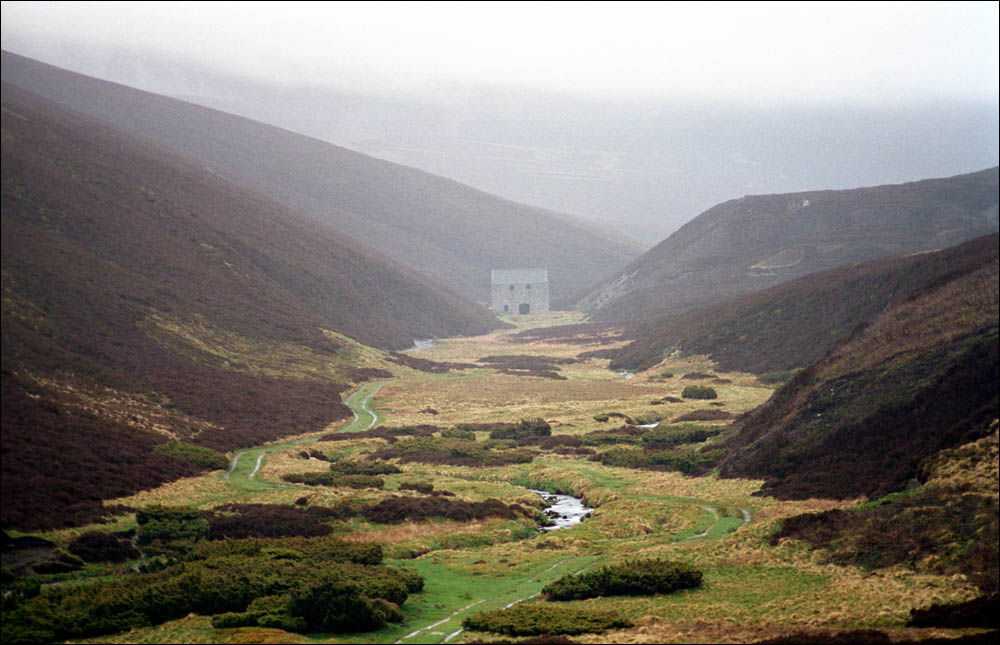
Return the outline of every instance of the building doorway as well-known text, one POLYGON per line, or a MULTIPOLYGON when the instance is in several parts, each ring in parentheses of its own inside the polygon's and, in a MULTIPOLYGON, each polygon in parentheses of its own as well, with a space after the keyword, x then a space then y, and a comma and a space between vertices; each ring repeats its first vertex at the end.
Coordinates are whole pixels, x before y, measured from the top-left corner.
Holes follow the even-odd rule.
POLYGON ((527 303, 523 303, 519 305, 518 309, 518 313, 523 315, 524 314, 529 314, 530 312, 530 305, 527 303))

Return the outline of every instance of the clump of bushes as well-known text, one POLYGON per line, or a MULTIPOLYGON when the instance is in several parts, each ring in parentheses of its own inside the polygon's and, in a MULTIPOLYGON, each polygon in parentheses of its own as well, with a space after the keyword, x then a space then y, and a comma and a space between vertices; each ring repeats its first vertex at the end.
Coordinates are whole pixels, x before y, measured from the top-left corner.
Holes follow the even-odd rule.
POLYGON ((593 419, 598 422, 602 423, 606 422, 610 420, 610 418, 608 414, 601 413, 593 416, 593 419))
POLYGON ((457 521, 481 520, 490 517, 497 517, 505 519, 514 519, 521 515, 534 515, 516 503, 509 506, 496 499, 488 499, 482 502, 473 502, 457 499, 447 499, 443 497, 391 497, 361 509, 361 515, 369 521, 377 523, 393 524, 424 519, 431 517, 440 517, 457 521))
POLYGON ((657 378, 664 379, 668 379, 673 378, 674 374, 669 371, 665 371, 660 373, 657 377, 657 378))
POLYGON ((250 625, 266 626, 301 632, 371 630, 402 619, 399 607, 424 584, 417 574, 381 565, 382 553, 378 545, 356 545, 329 537, 305 538, 199 541, 177 557, 178 561, 154 573, 122 579, 96 581, 85 585, 46 589, 30 597, 20 598, 13 608, 4 600, 3 642, 47 642, 86 638, 162 623, 194 613, 212 617, 213 626, 223 627, 250 625))
POLYGON ((684 429, 670 428, 658 428, 642 437, 643 445, 651 449, 662 449, 689 443, 700 443, 723 432, 721 428, 704 428, 697 427, 684 429))
POLYGON ((290 473, 282 476, 283 480, 293 483, 299 483, 311 486, 347 487, 356 489, 369 488, 382 489, 384 485, 384 479, 375 475, 355 474, 347 474, 335 472, 315 472, 313 473, 290 473))
POLYGON ((174 441, 154 447, 156 451, 179 459, 200 469, 213 470, 225 470, 229 464, 228 458, 223 454, 213 449, 202 446, 174 441))
POLYGON ((476 441, 476 436, 474 431, 467 429, 457 427, 441 431, 440 436, 443 438, 457 439, 465 441, 476 441))
POLYGON ((402 472, 398 467, 393 464, 381 462, 366 462, 338 461, 330 466, 331 473, 343 475, 361 475, 374 476, 398 474, 402 472))
POLYGON ((724 450, 705 450, 697 452, 688 452, 677 450, 638 450, 623 448, 614 448, 593 456, 591 460, 598 461, 604 465, 609 466, 653 470, 676 471, 688 475, 696 475, 706 473, 717 464, 724 454, 724 450))
POLYGON ((503 427, 497 428, 491 431, 489 435, 490 439, 511 440, 517 440, 530 437, 546 437, 551 435, 551 427, 547 422, 539 418, 537 419, 523 419, 517 424, 508 424, 503 427))
POLYGON ((681 379, 693 380, 697 380, 715 378, 714 374, 702 372, 691 372, 683 375, 681 379))
POLYGON ((578 600, 603 596, 629 595, 648 595, 668 593, 683 589, 698 587, 702 581, 702 572, 687 564, 663 559, 647 559, 643 560, 628 561, 623 564, 604 567, 595 571, 581 574, 564 576, 543 588, 542 593, 548 600, 578 600))
POLYGON ((683 398, 690 399, 714 399, 718 397, 716 390, 708 386, 691 385, 684 388, 681 395, 683 398))
POLYGON ((612 430, 600 430, 587 433, 582 436, 581 440, 584 445, 631 444, 639 443, 643 435, 650 431, 646 429, 628 425, 612 430))
POLYGON ((100 562, 108 562, 117 563, 139 558, 140 554, 130 541, 112 533, 95 531, 90 531, 81 535, 69 543, 68 551, 82 560, 89 563, 100 562))
POLYGON ((381 449, 369 455, 373 459, 398 459, 402 462, 416 462, 477 467, 490 467, 521 463, 530 463, 533 459, 533 455, 525 451, 508 449, 513 443, 497 445, 499 440, 493 440, 489 443, 432 437, 415 437, 381 449))
POLYGON ((259 538, 274 538, 298 536, 305 537, 316 537, 330 534, 333 530, 329 523, 333 519, 344 519, 347 515, 346 509, 334 509, 318 506, 303 508, 288 505, 266 504, 239 504, 231 503, 215 508, 220 512, 211 518, 209 531, 207 536, 209 540, 259 538))
POLYGON ((735 414, 723 410, 701 409, 679 416, 671 422, 676 423, 690 421, 707 421, 726 420, 734 418, 735 414))
POLYGON ((571 635, 600 632, 612 628, 626 628, 632 626, 632 622, 617 613, 590 609, 557 607, 541 603, 521 603, 507 609, 483 612, 465 618, 462 624, 465 630, 499 633, 512 636, 532 636, 544 634, 560 634, 571 635))
POLYGON ((149 544, 156 540, 167 542, 182 540, 196 541, 207 536, 210 528, 209 514, 189 507, 154 506, 136 511, 138 544, 143 545, 149 544))

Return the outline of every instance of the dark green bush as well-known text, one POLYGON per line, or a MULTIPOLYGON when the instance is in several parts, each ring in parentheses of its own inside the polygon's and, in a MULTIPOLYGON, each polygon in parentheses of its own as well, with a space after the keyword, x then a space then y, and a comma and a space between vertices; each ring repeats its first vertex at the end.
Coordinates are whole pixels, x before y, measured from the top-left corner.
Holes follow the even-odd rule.
POLYGON ((548 600, 578 600, 595 597, 619 595, 647 595, 669 593, 678 590, 700 586, 702 579, 702 573, 687 564, 660 559, 628 561, 621 565, 607 566, 592 572, 565 576, 544 587, 541 592, 548 600))
POLYGON ((546 437, 551 435, 551 426, 542 419, 538 418, 536 419, 523 419, 517 424, 512 424, 492 430, 489 435, 490 439, 507 440, 511 440, 515 441, 527 437, 546 437))
POLYGON ((202 446, 178 442, 174 441, 156 446, 154 450, 175 457, 202 469, 215 470, 226 470, 229 465, 229 460, 225 455, 215 450, 202 446))
POLYGON ((681 396, 687 399, 714 399, 718 397, 716 390, 708 386, 691 385, 685 387, 681 396))
POLYGON ((463 621, 463 628, 468 630, 499 633, 514 636, 533 636, 543 634, 562 634, 571 635, 600 632, 606 629, 632 627, 632 622, 613 612, 604 612, 591 609, 558 607, 540 603, 520 603, 508 609, 484 612, 470 616, 463 621))
POLYGON ((167 542, 182 540, 197 540, 207 536, 210 525, 205 513, 188 507, 177 507, 155 506, 136 511, 138 542, 142 545, 148 544, 158 539, 167 542))
POLYGON ((360 474, 347 474, 332 472, 320 472, 318 473, 291 473, 283 475, 282 479, 289 482, 315 486, 347 487, 354 488, 373 488, 382 489, 385 481, 379 476, 360 474))
POLYGON ((72 554, 87 562, 122 562, 140 557, 140 553, 132 546, 130 541, 113 534, 105 532, 89 531, 74 539, 67 547, 72 554))
POLYGON ((642 441, 645 446, 656 449, 661 449, 678 445, 692 443, 700 443, 723 432, 721 428, 689 428, 681 429, 669 428, 658 428, 643 436, 642 441))
POLYGON ((609 421, 610 418, 608 414, 607 414, 601 413, 603 414, 598 414, 593 416, 593 419, 598 422, 603 423, 609 421))
POLYGON ((697 452, 690 452, 674 450, 632 450, 624 448, 614 448, 593 457, 592 459, 608 466, 656 470, 677 471, 686 474, 700 474, 713 467, 724 454, 722 450, 708 450, 697 452))
POLYGON ((376 476, 398 474, 403 472, 393 464, 382 462, 363 462, 339 461, 331 464, 330 469, 331 473, 346 475, 361 475, 376 476))

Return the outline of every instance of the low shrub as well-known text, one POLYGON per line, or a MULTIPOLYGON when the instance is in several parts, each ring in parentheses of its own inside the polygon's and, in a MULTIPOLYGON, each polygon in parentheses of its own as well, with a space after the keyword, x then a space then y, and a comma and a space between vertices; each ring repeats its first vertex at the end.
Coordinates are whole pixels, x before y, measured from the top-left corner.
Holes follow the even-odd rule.
POLYGON ((138 543, 142 545, 149 544, 155 540, 166 542, 181 540, 197 540, 207 536, 210 526, 207 513, 188 507, 178 507, 154 506, 136 511, 138 543))
POLYGON ((465 441, 475 441, 476 437, 475 432, 471 430, 459 428, 453 428, 441 431, 440 436, 443 438, 459 439, 465 441))
POLYGON ((283 480, 293 483, 299 483, 311 486, 347 487, 359 489, 364 488, 373 488, 380 489, 384 487, 384 480, 380 477, 372 475, 356 474, 346 474, 334 472, 319 472, 317 473, 290 473, 282 476, 283 480))
POLYGON ((677 429, 669 428, 658 428, 642 437, 643 445, 651 449, 662 449, 678 445, 702 442, 721 433, 722 429, 691 428, 685 429, 677 429))
POLYGON ((521 463, 530 463, 533 459, 533 455, 523 450, 509 450, 504 448, 513 444, 498 444, 494 442, 480 442, 434 437, 415 437, 381 449, 371 454, 369 459, 398 459, 402 462, 416 462, 476 467, 490 467, 521 463))
POLYGON ((361 475, 374 476, 398 474, 402 472, 399 468, 392 464, 381 462, 363 462, 339 461, 334 463, 330 467, 330 471, 335 474, 342 475, 361 475))
POLYGON ((467 630, 499 633, 514 636, 533 636, 543 634, 558 634, 571 635, 600 632, 612 628, 626 628, 632 626, 632 622, 615 612, 597 611, 590 608, 574 608, 558 607, 541 603, 521 603, 507 609, 483 612, 471 616, 463 620, 462 627, 467 630))
POLYGON ((604 567, 595 571, 576 575, 567 575, 544 587, 541 592, 547 599, 559 601, 584 599, 603 596, 661 594, 700 586, 702 579, 702 572, 687 564, 663 559, 648 559, 644 560, 627 561, 622 564, 604 567))
POLYGON ((608 466, 653 470, 676 471, 688 475, 697 475, 706 473, 718 463, 719 459, 725 454, 723 450, 707 450, 696 452, 691 452, 676 450, 638 450, 623 448, 612 448, 612 449, 596 455, 590 459, 608 466))
POLYGON ((463 500, 440 497, 391 497, 361 509, 360 513, 367 520, 375 523, 394 524, 410 521, 415 521, 432 517, 440 517, 457 521, 481 520, 490 517, 499 517, 505 519, 515 519, 523 508, 516 505, 509 506, 496 499, 488 499, 482 502, 471 502, 463 500))
POLYGON ((678 423, 692 421, 707 421, 726 420, 734 418, 734 414, 724 410, 712 409, 700 409, 680 416, 674 419, 671 423, 678 423))
POLYGON ((610 416, 607 414, 598 414, 593 416, 593 419, 598 422, 602 423, 606 422, 610 420, 610 416))
POLYGON ((643 435, 650 431, 646 429, 628 425, 612 430, 603 430, 593 431, 582 435, 581 440, 583 444, 592 446, 596 445, 621 444, 638 444, 643 435))
POLYGON ((708 386, 691 385, 684 388, 681 395, 683 398, 690 399, 714 399, 718 397, 716 390, 708 386))
POLYGON ((212 470, 226 470, 230 464, 228 458, 220 452, 206 447, 174 441, 156 446, 155 451, 174 457, 201 469, 212 470))
POLYGON ((216 514, 210 521, 210 526, 207 536, 209 540, 259 538, 274 538, 298 536, 307 537, 316 537, 329 534, 333 531, 329 523, 332 519, 344 519, 345 512, 319 506, 303 508, 289 505, 273 504, 236 504, 232 503, 215 508, 225 514, 216 514))
POLYGON ((68 548, 69 552, 86 562, 92 563, 97 562, 109 562, 116 563, 139 558, 140 554, 130 541, 119 536, 106 532, 90 531, 81 535, 69 543, 68 548))
POLYGON ((523 419, 517 424, 510 424, 504 427, 494 429, 490 433, 490 439, 511 440, 517 440, 529 437, 546 437, 551 435, 551 427, 547 422, 539 418, 537 419, 523 419))
POLYGON ((697 380, 715 378, 715 374, 700 372, 691 372, 683 375, 680 379, 693 380, 697 380))

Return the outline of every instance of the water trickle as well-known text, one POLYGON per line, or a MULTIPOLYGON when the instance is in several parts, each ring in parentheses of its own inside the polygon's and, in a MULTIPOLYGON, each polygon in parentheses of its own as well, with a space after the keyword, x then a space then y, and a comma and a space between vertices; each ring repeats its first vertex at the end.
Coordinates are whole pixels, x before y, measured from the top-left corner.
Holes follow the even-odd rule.
POLYGON ((546 491, 529 489, 533 492, 542 496, 549 505, 544 512, 553 522, 552 526, 543 527, 543 530, 550 531, 569 527, 580 523, 593 509, 585 506, 582 499, 568 495, 550 493, 546 491))

